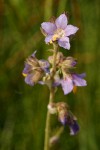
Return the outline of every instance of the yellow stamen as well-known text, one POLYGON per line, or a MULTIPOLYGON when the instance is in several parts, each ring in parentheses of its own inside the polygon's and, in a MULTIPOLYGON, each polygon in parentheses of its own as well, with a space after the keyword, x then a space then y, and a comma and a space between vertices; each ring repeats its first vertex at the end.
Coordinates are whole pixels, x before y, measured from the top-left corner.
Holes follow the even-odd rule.
POLYGON ((58 36, 59 35, 55 34, 52 39, 54 41, 56 41, 58 37, 58 36))
POLYGON ((22 73, 22 74, 25 78, 27 75, 28 74, 22 73))
POLYGON ((75 85, 73 88, 73 93, 75 94, 77 91, 77 87, 75 85))
POLYGON ((53 43, 51 39, 50 42, 51 45, 53 43))

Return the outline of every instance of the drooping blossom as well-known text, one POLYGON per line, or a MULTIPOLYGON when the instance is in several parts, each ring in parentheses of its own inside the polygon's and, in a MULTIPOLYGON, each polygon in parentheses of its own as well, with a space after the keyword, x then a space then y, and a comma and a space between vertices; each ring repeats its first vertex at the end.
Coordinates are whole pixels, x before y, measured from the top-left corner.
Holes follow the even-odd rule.
POLYGON ((67 124, 69 127, 70 131, 70 135, 74 135, 77 134, 78 130, 79 132, 79 126, 77 122, 77 118, 72 114, 69 108, 68 104, 67 104, 64 102, 59 102, 57 103, 50 103, 48 106, 49 112, 52 114, 58 114, 58 118, 62 125, 66 126, 67 124))
POLYGON ((86 77, 85 76, 85 73, 81 74, 71 73, 69 74, 68 72, 67 74, 63 74, 65 75, 60 77, 60 75, 55 76, 55 79, 54 86, 60 86, 61 84, 64 94, 64 95, 68 94, 73 91, 75 93, 77 89, 78 86, 82 87, 80 86, 86 86, 87 84, 86 80, 82 78, 86 77))
POLYGON ((74 118, 72 118, 74 119, 70 118, 71 120, 72 121, 68 120, 68 124, 70 129, 70 135, 74 135, 77 134, 78 130, 79 132, 79 126, 77 122, 74 118))
POLYGON ((26 59, 25 63, 25 67, 22 73, 25 78, 25 82, 30 85, 32 86, 39 81, 40 81, 45 74, 46 73, 49 71, 49 65, 48 61, 43 60, 39 60, 35 57, 35 53, 37 52, 34 52, 31 56, 26 59))
POLYGON ((56 105, 57 110, 58 114, 58 118, 60 122, 64 125, 66 124, 67 118, 69 107, 66 103, 62 102, 58 102, 56 105))
POLYGON ((62 14, 56 19, 52 22, 43 22, 41 25, 41 27, 43 31, 44 32, 46 37, 45 40, 46 43, 52 43, 56 41, 57 41, 59 46, 69 50, 70 48, 70 41, 69 37, 72 35, 73 35, 77 32, 78 28, 77 27, 72 25, 68 25, 68 20, 67 15, 63 13, 64 14, 62 14))
POLYGON ((78 130, 79 132, 79 125, 78 125, 76 117, 72 114, 70 110, 68 105, 67 104, 63 102, 61 102, 57 103, 57 104, 56 108, 57 106, 59 120, 64 126, 67 125, 69 126, 70 130, 70 135, 74 135, 77 134, 78 130))
POLYGON ((85 79, 82 79, 85 77, 85 73, 81 74, 77 74, 73 73, 72 74, 66 75, 66 77, 60 80, 62 81, 60 82, 65 95, 71 92, 71 91, 75 91, 73 90, 78 86, 86 86, 87 84, 85 79))

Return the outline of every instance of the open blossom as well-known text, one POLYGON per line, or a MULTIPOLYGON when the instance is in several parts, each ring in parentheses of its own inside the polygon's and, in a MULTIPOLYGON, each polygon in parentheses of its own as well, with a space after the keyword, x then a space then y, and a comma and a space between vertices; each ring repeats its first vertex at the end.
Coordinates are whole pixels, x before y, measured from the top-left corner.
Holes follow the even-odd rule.
POLYGON ((37 52, 34 52, 31 56, 27 58, 25 63, 25 67, 22 73, 25 78, 25 82, 30 85, 32 86, 36 83, 41 80, 45 73, 47 73, 49 70, 49 65, 48 61, 43 60, 39 60, 35 57, 35 53, 37 52))
POLYGON ((81 86, 86 86, 87 84, 86 80, 82 78, 86 77, 85 76, 85 73, 81 74, 71 73, 70 74, 68 73, 64 75, 67 75, 62 77, 61 78, 58 74, 57 77, 55 75, 55 79, 54 86, 58 86, 61 85, 64 93, 65 95, 68 94, 73 91, 74 93, 76 91, 76 87, 81 86))
POLYGON ((43 22, 41 25, 42 29, 44 32, 46 36, 45 41, 47 43, 54 43, 52 42, 57 41, 59 46, 69 50, 70 48, 70 43, 69 36, 70 36, 76 33, 78 29, 78 28, 72 25, 68 25, 68 19, 66 15, 65 14, 61 14, 54 22, 43 22))
POLYGON ((62 88, 64 92, 64 94, 67 94, 71 92, 72 90, 73 92, 75 87, 76 88, 78 86, 86 86, 87 85, 86 80, 82 79, 85 77, 85 73, 81 74, 77 74, 73 73, 72 74, 66 75, 66 77, 62 79, 60 83, 61 83, 62 88))

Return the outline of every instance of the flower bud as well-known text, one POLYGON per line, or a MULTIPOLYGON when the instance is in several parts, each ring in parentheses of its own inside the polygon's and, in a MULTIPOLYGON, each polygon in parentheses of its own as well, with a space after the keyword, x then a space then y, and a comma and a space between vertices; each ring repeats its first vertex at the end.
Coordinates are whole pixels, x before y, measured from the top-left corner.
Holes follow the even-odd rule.
POLYGON ((57 112, 56 104, 55 103, 52 103, 48 104, 48 109, 51 114, 56 114, 57 112))

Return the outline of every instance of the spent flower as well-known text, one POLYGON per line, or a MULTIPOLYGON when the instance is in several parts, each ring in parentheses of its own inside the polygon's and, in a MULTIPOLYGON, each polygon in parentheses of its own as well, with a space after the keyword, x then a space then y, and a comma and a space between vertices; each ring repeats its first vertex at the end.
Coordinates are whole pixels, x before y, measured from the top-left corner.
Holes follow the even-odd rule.
POLYGON ((73 115, 69 108, 68 104, 64 102, 59 102, 57 103, 50 103, 48 106, 49 112, 52 114, 57 114, 58 116, 58 118, 62 125, 66 126, 67 124, 69 127, 70 131, 70 135, 74 135, 78 133, 77 132, 79 131, 79 126, 77 122, 77 118, 73 115))
POLYGON ((28 84, 32 86, 43 78, 44 75, 49 72, 49 65, 48 61, 43 60, 39 60, 35 57, 35 53, 37 52, 34 52, 31 56, 26 59, 25 63, 25 67, 22 73, 25 78, 25 82, 28 84))
MULTIPOLYGON (((55 63, 58 70, 59 69, 63 71, 61 71, 62 73, 66 71, 67 73, 68 71, 69 70, 74 69, 76 64, 77 64, 77 60, 70 56, 69 57, 65 57, 62 52, 58 52, 57 55, 55 63)), ((54 56, 49 56, 48 60, 50 64, 54 64, 53 63, 54 56)))

